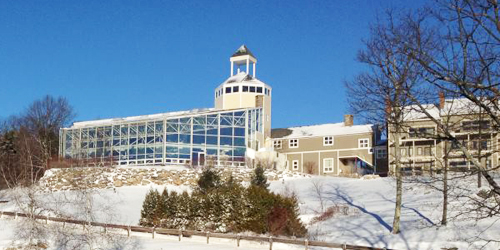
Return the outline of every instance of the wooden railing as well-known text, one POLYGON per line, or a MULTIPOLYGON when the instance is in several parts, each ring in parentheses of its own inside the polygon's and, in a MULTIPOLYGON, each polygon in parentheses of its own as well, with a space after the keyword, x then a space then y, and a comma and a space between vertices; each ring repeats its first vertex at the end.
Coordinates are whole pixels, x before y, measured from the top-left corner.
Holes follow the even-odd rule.
POLYGON ((312 246, 332 248, 347 250, 391 250, 386 248, 381 248, 343 244, 319 241, 310 241, 306 239, 297 239, 278 237, 251 236, 247 235, 221 233, 205 232, 193 230, 169 229, 161 228, 136 226, 132 226, 94 222, 46 216, 35 215, 31 216, 23 213, 14 212, 0 211, 0 219, 7 215, 15 218, 22 217, 43 220, 47 223, 50 221, 63 223, 63 227, 65 223, 81 225, 84 227, 87 226, 103 227, 105 231, 108 229, 122 229, 127 231, 127 235, 129 238, 132 232, 150 233, 153 239, 155 238, 155 234, 170 235, 178 236, 180 242, 183 237, 200 236, 205 237, 208 245, 210 241, 210 238, 231 239, 235 240, 238 247, 240 246, 240 241, 242 240, 260 242, 269 242, 269 249, 272 250, 273 243, 280 243, 298 245, 304 246, 306 250, 312 246))

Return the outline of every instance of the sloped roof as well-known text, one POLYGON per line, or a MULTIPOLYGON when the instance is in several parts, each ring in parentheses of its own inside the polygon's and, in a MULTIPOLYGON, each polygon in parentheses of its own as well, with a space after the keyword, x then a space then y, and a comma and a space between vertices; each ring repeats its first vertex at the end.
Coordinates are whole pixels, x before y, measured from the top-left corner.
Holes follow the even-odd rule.
MULTIPOLYGON (((443 116, 454 115, 462 115, 473 114, 479 112, 479 106, 469 100, 465 98, 459 98, 455 99, 446 99, 444 104, 444 108, 440 109, 437 104, 422 104, 422 106, 434 119, 439 119, 443 116)), ((429 119, 427 115, 416 105, 411 105, 404 107, 404 121, 424 120, 429 119)))
POLYGON ((226 79, 221 85, 229 84, 234 83, 241 83, 243 82, 253 84, 260 84, 264 85, 266 83, 264 83, 256 78, 255 78, 243 71, 240 72, 226 79))
POLYGON ((245 45, 241 45, 231 57, 234 57, 244 55, 249 55, 255 58, 256 58, 252 53, 245 45))
POLYGON ((347 126, 342 122, 340 123, 335 123, 316 125, 296 127, 292 127, 284 129, 273 129, 271 133, 271 138, 293 138, 308 137, 329 136, 344 135, 365 133, 369 133, 374 131, 374 127, 372 124, 360 125, 347 126))

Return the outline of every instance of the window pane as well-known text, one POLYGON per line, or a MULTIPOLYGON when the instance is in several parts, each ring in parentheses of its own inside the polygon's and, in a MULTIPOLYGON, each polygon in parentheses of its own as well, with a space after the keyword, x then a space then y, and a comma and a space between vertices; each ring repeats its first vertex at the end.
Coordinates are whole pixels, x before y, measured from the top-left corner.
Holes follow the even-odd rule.
POLYGON ((208 135, 218 135, 218 129, 216 128, 212 129, 208 129, 207 132, 208 135))
POLYGON ((245 132, 245 128, 234 128, 234 135, 237 136, 244 136, 245 132))
POLYGON ((232 136, 232 128, 230 127, 228 128, 221 128, 220 131, 221 135, 228 136, 232 136))
POLYGON ((193 144, 205 144, 205 136, 201 136, 195 135, 193 137, 193 144))
POLYGON ((245 156, 245 153, 246 149, 244 148, 235 148, 234 152, 234 156, 245 156))
POLYGON ((257 93, 262 93, 263 90, 262 87, 257 87, 257 93))
POLYGON ((179 154, 188 154, 188 156, 191 152, 191 148, 189 147, 179 147, 179 154))
POLYGON ((178 153, 178 147, 168 146, 166 148, 166 152, 169 153, 178 153))
POLYGON ((235 137, 234 140, 234 146, 245 146, 245 138, 239 138, 235 137))
POLYGON ((255 93, 256 89, 254 86, 251 86, 250 88, 250 92, 251 92, 255 93))
POLYGON ((206 151, 207 155, 217 155, 217 149, 207 149, 206 151))
POLYGON ((231 146, 232 144, 232 138, 230 137, 221 137, 220 140, 220 145, 224 145, 231 146))
POLYGON ((166 157, 169 158, 178 158, 178 154, 172 153, 167 153, 166 157))
POLYGON ((249 91, 249 87, 247 86, 243 86, 243 92, 248 92, 249 91))
POLYGON ((186 134, 180 134, 179 137, 179 143, 191 143, 191 136, 186 134))
POLYGON ((226 93, 231 93, 231 87, 226 87, 226 93))
POLYGON ((145 152, 145 148, 143 147, 138 147, 137 150, 137 154, 144 154, 145 152))
POLYGON ((167 142, 171 142, 176 143, 178 142, 178 134, 172 134, 168 135, 168 133, 166 137, 167 142))
POLYGON ((217 145, 217 137, 211 136, 207 136, 206 140, 207 142, 205 143, 212 145, 217 145))
POLYGON ((234 85, 233 90, 234 93, 239 92, 239 86, 235 86, 234 85))

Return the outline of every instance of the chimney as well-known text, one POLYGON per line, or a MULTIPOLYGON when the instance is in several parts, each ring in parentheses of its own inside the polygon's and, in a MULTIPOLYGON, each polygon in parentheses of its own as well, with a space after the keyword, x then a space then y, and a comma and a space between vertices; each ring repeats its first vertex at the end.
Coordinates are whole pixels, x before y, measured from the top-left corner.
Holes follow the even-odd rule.
POLYGON ((440 109, 444 109, 445 103, 445 97, 444 92, 440 91, 442 92, 439 92, 439 105, 440 109))
POLYGON ((349 114, 345 114, 347 115, 344 115, 344 125, 347 126, 352 126, 353 124, 353 115, 349 114))

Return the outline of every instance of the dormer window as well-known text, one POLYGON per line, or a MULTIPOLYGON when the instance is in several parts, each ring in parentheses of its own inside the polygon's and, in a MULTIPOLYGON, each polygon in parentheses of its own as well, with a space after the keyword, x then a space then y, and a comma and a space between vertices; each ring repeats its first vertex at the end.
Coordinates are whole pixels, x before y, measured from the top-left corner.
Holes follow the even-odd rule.
POLYGON ((281 149, 282 147, 282 141, 280 140, 275 140, 274 143, 274 148, 277 149, 281 149))
POLYGON ((298 148, 299 146, 299 140, 297 139, 290 139, 289 142, 289 148, 298 148))
POLYGON ((330 146, 334 144, 333 136, 326 136, 328 137, 323 137, 323 145, 326 146, 330 146))
POLYGON ((365 138, 361 139, 359 139, 358 142, 358 147, 361 148, 368 148, 369 146, 369 139, 365 138))

